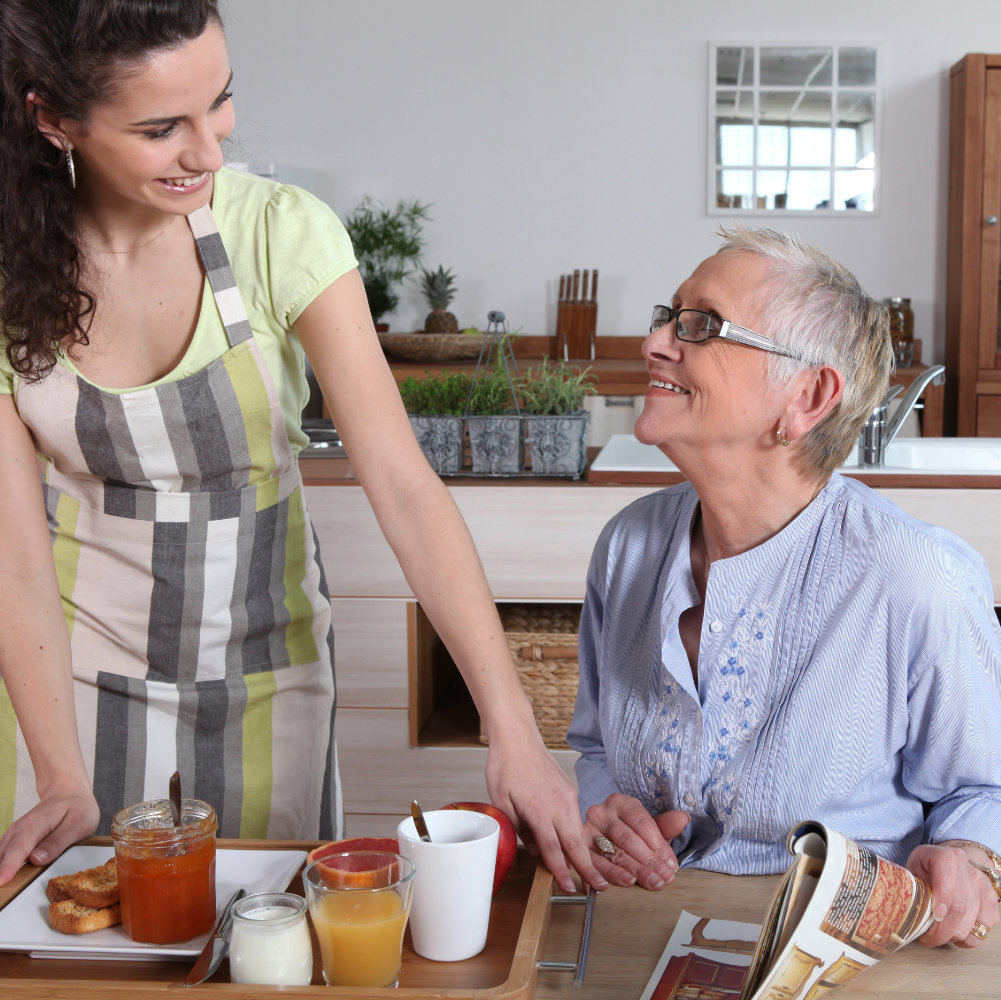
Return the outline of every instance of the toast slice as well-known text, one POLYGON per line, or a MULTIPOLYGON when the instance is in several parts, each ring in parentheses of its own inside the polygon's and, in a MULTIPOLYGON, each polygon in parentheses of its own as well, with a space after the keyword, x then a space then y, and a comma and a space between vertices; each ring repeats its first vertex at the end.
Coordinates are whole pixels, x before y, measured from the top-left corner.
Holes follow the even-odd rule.
POLYGON ((69 899, 51 903, 49 907, 49 920, 53 929, 63 934, 82 934, 110 927, 121 923, 121 906, 117 904, 103 908, 95 908, 83 905, 69 899))
POLYGON ((112 857, 108 862, 101 866, 85 870, 68 876, 62 887, 74 901, 84 906, 100 909, 114 905, 120 901, 120 893, 116 860, 112 857))
POLYGON ((67 883, 72 876, 70 874, 51 878, 46 885, 46 897, 50 903, 68 900, 72 898, 67 887, 67 883))

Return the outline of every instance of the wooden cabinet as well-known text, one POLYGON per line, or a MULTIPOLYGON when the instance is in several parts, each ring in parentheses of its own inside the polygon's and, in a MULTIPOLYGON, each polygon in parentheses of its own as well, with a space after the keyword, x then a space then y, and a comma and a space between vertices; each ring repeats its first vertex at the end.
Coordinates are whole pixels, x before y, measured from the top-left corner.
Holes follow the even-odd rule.
POLYGON ((1001 311, 999 307, 999 281, 1001 270, 1001 55, 969 54, 951 69, 948 253, 946 314, 947 334, 946 432, 966 436, 1001 436, 1001 311))

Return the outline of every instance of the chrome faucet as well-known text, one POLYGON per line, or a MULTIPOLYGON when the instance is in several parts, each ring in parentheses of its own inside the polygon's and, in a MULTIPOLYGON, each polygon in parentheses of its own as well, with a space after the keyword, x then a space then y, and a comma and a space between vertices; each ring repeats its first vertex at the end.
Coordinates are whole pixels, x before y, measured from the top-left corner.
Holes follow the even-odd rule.
POLYGON ((895 411, 892 419, 888 419, 889 404, 904 388, 899 384, 892 387, 864 424, 858 443, 858 465, 869 467, 882 467, 885 463, 886 451, 898 433, 904 421, 916 405, 926 387, 931 383, 942 384, 945 371, 944 365, 933 365, 915 379, 895 411))

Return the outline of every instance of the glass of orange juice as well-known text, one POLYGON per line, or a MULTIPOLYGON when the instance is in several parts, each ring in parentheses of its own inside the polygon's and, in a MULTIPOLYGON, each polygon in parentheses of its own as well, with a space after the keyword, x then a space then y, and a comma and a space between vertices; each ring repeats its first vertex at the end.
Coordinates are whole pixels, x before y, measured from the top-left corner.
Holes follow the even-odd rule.
POLYGON ((310 914, 321 952, 323 975, 327 985, 366 987, 393 987, 397 985, 402 962, 402 942, 412 900, 412 890, 415 865, 398 854, 383 852, 346 852, 327 856, 308 865, 302 877, 310 914))

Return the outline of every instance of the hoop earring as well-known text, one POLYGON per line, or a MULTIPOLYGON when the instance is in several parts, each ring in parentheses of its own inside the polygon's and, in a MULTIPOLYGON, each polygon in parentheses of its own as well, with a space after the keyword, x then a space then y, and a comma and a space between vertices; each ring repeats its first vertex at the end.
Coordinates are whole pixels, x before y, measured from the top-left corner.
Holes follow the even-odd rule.
POLYGON ((785 425, 781 425, 776 432, 776 438, 779 445, 783 447, 787 447, 792 443, 788 437, 785 425))
POLYGON ((67 141, 63 140, 63 144, 65 152, 67 168, 72 189, 76 189, 76 183, 75 166, 72 154, 72 147, 67 141))

